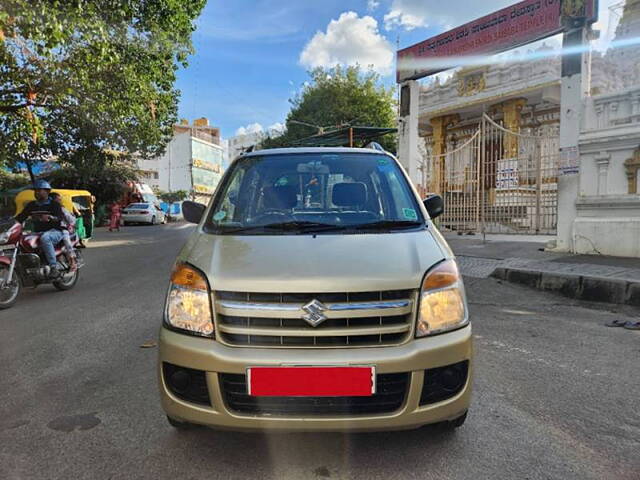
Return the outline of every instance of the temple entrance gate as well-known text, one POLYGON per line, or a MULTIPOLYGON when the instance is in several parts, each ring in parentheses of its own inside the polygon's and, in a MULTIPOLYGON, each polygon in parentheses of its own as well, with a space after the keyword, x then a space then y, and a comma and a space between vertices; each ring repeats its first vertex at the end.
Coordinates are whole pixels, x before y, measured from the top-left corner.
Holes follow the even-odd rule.
POLYGON ((437 155, 425 155, 420 168, 422 176, 421 190, 426 193, 437 193, 444 198, 446 207, 439 226, 444 230, 468 233, 555 234, 557 226, 557 187, 559 152, 559 137, 549 133, 542 135, 520 133, 509 130, 484 113, 476 132, 460 146, 448 152, 437 155))

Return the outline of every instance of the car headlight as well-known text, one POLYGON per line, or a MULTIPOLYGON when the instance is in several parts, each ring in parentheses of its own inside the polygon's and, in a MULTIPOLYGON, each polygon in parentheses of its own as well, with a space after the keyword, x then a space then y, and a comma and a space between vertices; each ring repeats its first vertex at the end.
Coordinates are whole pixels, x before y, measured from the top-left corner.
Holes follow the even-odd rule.
POLYGON ((426 274, 422 286, 416 333, 416 338, 441 333, 459 328, 469 323, 463 284, 455 260, 447 260, 440 263, 426 274))
POLYGON ((210 291, 207 280, 202 273, 187 264, 179 263, 174 268, 171 277, 171 283, 167 297, 165 313, 165 322, 169 327, 185 331, 200 336, 213 337, 214 331, 210 291))

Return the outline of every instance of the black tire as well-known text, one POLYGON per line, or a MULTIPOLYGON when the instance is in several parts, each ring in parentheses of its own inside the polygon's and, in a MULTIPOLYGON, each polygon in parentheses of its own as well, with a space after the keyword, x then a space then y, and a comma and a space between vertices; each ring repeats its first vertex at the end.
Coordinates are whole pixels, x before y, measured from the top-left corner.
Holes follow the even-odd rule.
MULTIPOLYGON (((16 271, 14 270, 12 277, 14 282, 13 287, 7 290, 0 290, 0 310, 5 309, 11 308, 16 302, 21 290, 21 283, 16 271)), ((9 266, 2 264, 4 265, 0 265, 0 271, 6 270, 8 275, 9 266)))
POLYGON ((156 225, 156 218, 154 215, 151 220, 151 221, 150 225, 152 226, 156 225))
POLYGON ((453 420, 446 422, 447 427, 451 429, 455 429, 459 428, 463 426, 465 422, 467 417, 468 411, 465 411, 465 413, 459 417, 453 420))
POLYGON ((123 226, 128 226, 131 224, 128 222, 123 222, 123 226))
MULTIPOLYGON (((79 269, 76 270, 65 275, 61 278, 53 282, 52 283, 55 288, 61 291, 65 291, 73 289, 77 283, 79 276, 79 269)), ((66 267, 66 259, 62 265, 66 267)))
POLYGON ((187 422, 183 422, 171 417, 167 415, 166 417, 169 424, 173 427, 179 430, 188 430, 196 427, 196 425, 187 422))

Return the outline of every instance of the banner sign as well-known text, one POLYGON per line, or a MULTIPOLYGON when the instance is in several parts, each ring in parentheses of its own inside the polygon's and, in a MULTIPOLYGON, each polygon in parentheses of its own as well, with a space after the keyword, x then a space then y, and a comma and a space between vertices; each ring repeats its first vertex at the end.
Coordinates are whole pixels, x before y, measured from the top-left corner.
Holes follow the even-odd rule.
MULTIPOLYGON (((434 74, 447 68, 418 68, 420 65, 411 65, 411 60, 432 60, 441 57, 470 56, 474 55, 495 54, 563 32, 561 0, 525 0, 518 3, 399 51, 397 55, 398 64, 397 81, 401 82, 434 74), (407 62, 407 66, 403 67, 403 62, 407 62)), ((586 13, 593 14, 597 1, 587 0, 586 13)), ((457 65, 452 65, 448 68, 453 68, 457 65)))

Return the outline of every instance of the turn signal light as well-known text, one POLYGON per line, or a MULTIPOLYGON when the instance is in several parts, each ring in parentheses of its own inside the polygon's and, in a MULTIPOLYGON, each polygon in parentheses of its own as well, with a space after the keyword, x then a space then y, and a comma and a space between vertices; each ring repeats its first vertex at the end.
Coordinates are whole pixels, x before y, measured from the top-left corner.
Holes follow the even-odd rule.
POLYGON ((194 290, 199 290, 208 291, 208 286, 206 280, 199 272, 192 267, 186 264, 179 263, 175 266, 171 275, 171 283, 174 285, 180 286, 194 290))

